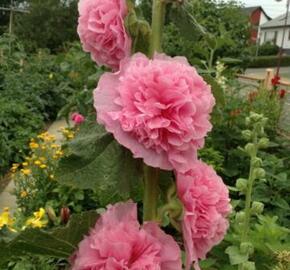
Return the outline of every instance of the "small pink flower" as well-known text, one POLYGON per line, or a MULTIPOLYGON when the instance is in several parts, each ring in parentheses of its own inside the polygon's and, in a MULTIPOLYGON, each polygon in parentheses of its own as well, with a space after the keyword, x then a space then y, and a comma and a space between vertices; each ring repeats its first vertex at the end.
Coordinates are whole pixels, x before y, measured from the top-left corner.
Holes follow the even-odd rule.
POLYGON ((195 269, 199 269, 198 263, 198 259, 204 259, 207 253, 211 250, 213 246, 219 244, 225 236, 228 226, 228 220, 226 219, 231 210, 229 195, 228 189, 222 180, 210 166, 200 161, 197 160, 191 171, 185 174, 177 173, 177 183, 178 195, 184 206, 184 215, 182 225, 185 245, 185 249, 187 254, 186 265, 186 269, 190 269, 191 262, 195 261, 195 269))
POLYGON ((129 203, 119 203, 113 206, 109 206, 107 211, 100 217, 96 224, 94 229, 90 233, 79 245, 79 249, 72 259, 72 270, 101 270, 105 269, 116 270, 121 270, 125 269, 130 270, 181 270, 181 253, 177 244, 171 236, 167 235, 160 229, 156 223, 149 222, 141 227, 137 219, 137 208, 135 203, 127 202, 129 203))
POLYGON ((127 14, 126 0, 80 0, 79 5, 79 15, 78 33, 84 49, 86 52, 90 52, 93 60, 99 65, 105 65, 114 69, 117 70, 121 59, 130 55, 131 45, 131 40, 126 31, 124 24, 124 20, 127 14))
POLYGON ((71 117, 72 121, 77 125, 79 125, 85 121, 85 118, 82 114, 78 113, 73 113, 71 117))
POLYGON ((171 58, 162 54, 156 54, 153 60, 148 59, 145 55, 138 53, 133 56, 121 61, 120 71, 116 73, 106 73, 102 76, 94 93, 94 105, 97 112, 98 122, 105 125, 107 131, 112 133, 118 142, 132 151, 135 158, 142 158, 147 165, 167 170, 175 169, 180 172, 184 172, 190 169, 197 158, 197 149, 203 147, 206 134, 211 130, 210 115, 215 102, 209 86, 197 72, 194 68, 190 66, 184 57, 171 58))

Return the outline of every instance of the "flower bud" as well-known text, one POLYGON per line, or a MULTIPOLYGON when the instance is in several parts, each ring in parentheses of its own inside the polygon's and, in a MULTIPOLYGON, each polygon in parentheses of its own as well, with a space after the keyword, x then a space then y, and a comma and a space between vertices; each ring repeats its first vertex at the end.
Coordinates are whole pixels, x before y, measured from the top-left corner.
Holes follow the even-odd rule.
POLYGON ((264 149, 268 147, 269 145, 269 139, 265 137, 264 137, 260 139, 258 143, 258 147, 261 149, 264 149))
POLYGON ((242 136, 245 140, 250 141, 252 137, 252 131, 248 130, 244 130, 243 132, 242 130, 242 136))
POLYGON ((238 180, 237 178, 236 184, 236 188, 241 192, 245 192, 247 189, 247 183, 248 181, 246 179, 240 178, 238 180))
POLYGON ((236 222, 241 223, 243 223, 245 220, 245 212, 241 211, 239 212, 237 212, 235 218, 236 222))
POLYGON ((261 167, 263 164, 263 162, 261 158, 255 157, 254 157, 252 161, 252 165, 257 168, 261 167))
POLYGON ((255 155, 256 149, 255 145, 253 143, 249 143, 245 146, 245 150, 250 156, 255 155))
POLYGON ((70 209, 68 207, 64 207, 62 208, 61 209, 60 215, 61 217, 61 223, 63 224, 67 224, 69 220, 70 216, 70 209))
POLYGON ((52 207, 48 206, 47 208, 46 206, 46 212, 49 219, 50 220, 53 222, 55 222, 57 219, 54 209, 52 207))
POLYGON ((240 244, 240 250, 242 254, 249 254, 249 255, 253 253, 254 252, 254 248, 252 244, 253 243, 248 242, 244 242, 240 244))
POLYGON ((245 122, 246 126, 249 126, 251 123, 251 121, 249 117, 246 117, 245 122))
POLYGON ((256 123, 262 120, 263 119, 263 115, 261 114, 259 114, 252 112, 250 114, 250 120, 256 123))
POLYGON ((261 214, 263 212, 264 208, 264 204, 260 202, 254 201, 252 204, 252 213, 255 214, 261 214))
POLYGON ((264 169, 260 168, 255 168, 254 171, 254 175, 256 179, 260 179, 264 178, 266 174, 264 169))

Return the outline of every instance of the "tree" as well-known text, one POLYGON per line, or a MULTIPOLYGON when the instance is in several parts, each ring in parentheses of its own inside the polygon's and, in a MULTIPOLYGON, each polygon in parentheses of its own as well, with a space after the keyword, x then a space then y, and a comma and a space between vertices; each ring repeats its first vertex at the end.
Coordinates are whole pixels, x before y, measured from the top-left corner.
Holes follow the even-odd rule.
POLYGON ((17 17, 15 31, 20 40, 23 40, 27 46, 33 49, 36 48, 48 48, 56 52, 63 44, 65 42, 73 41, 77 39, 77 31, 76 33, 78 15, 77 10, 77 0, 29 0, 28 5, 29 13, 17 17))
MULTIPOLYGON (((186 0, 184 6, 184 12, 195 19, 197 23, 203 27, 205 31, 211 35, 224 40, 224 45, 216 51, 216 56, 223 57, 240 57, 248 46, 249 30, 249 25, 248 18, 242 12, 240 4, 235 0, 228 2, 213 0, 186 0)), ((170 8, 167 11, 165 22, 166 24, 164 38, 164 50, 167 54, 174 55, 185 55, 193 64, 195 58, 202 58, 204 53, 202 49, 208 47, 207 41, 204 37, 192 23, 187 22, 191 20, 186 20, 185 16, 178 14, 176 16, 176 9, 170 8), (173 20, 176 23, 167 23, 173 20)), ((140 7, 144 16, 149 21, 151 17, 151 0, 142 0, 140 3, 140 7)))

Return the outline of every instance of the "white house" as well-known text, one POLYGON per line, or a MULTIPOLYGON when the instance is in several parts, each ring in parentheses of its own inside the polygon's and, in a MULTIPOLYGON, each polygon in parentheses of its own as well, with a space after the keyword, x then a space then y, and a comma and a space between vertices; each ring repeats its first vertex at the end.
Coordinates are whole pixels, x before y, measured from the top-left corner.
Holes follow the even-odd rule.
POLYGON ((283 34, 284 29, 286 29, 285 36, 283 44, 283 48, 286 52, 290 52, 290 13, 289 11, 288 18, 285 28, 285 24, 286 14, 284 14, 265 23, 261 25, 260 38, 259 36, 260 41, 260 45, 266 42, 272 42, 281 48, 282 44, 283 34))

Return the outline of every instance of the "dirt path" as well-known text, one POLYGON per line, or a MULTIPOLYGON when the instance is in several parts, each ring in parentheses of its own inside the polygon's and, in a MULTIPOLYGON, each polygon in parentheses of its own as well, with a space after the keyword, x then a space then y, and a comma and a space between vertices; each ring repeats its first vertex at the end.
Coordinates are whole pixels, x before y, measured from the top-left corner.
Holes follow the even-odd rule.
MULTIPOLYGON (((15 196, 11 194, 13 192, 14 188, 14 183, 15 182, 11 181, 10 182, 8 185, 0 195, 0 213, 1 213, 4 207, 8 207, 12 212, 16 209, 17 205, 16 204, 16 198, 15 196)), ((56 140, 59 141, 61 140, 61 134, 58 132, 61 127, 66 127, 67 125, 66 121, 64 120, 60 120, 56 121, 49 127, 48 132, 51 134, 56 136, 56 140)))

